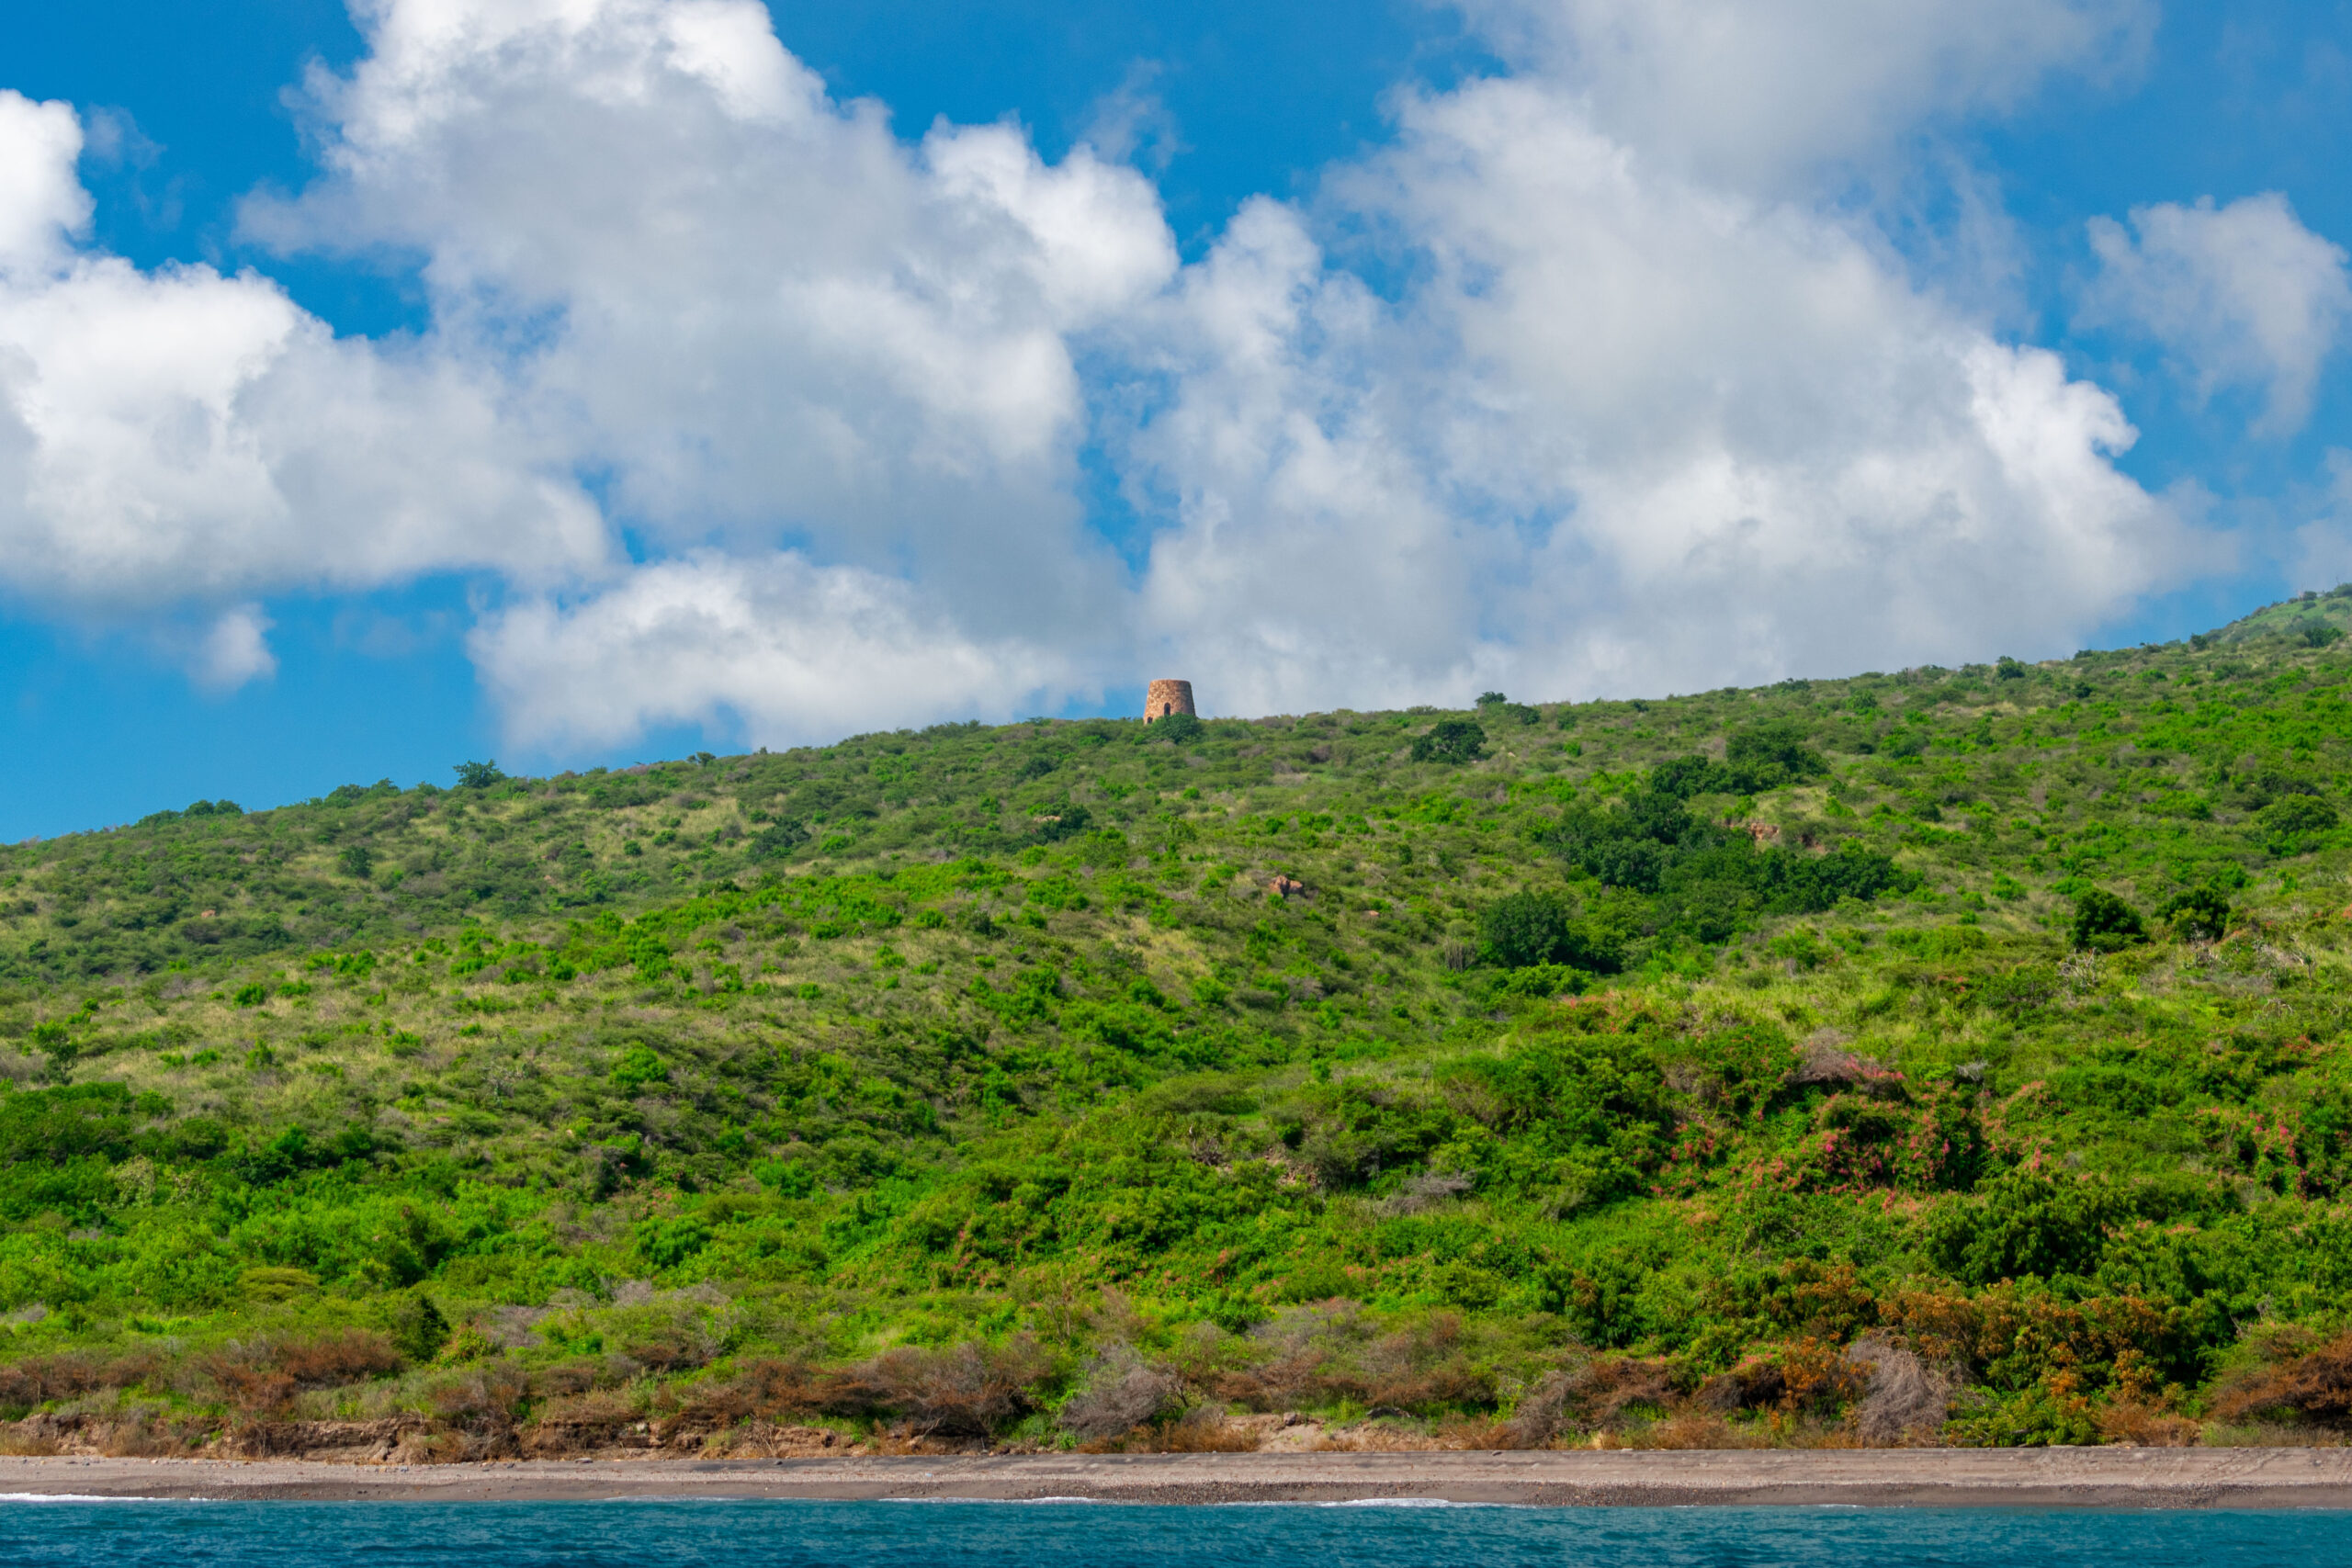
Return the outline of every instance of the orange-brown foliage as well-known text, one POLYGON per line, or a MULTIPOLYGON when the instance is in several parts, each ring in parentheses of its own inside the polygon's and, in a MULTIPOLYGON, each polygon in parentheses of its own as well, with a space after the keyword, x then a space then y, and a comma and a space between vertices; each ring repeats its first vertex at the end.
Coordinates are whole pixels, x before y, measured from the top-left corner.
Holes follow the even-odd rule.
POLYGON ((2324 1426, 2338 1427, 2352 1423, 2352 1331, 2311 1349, 2231 1379, 2215 1393, 2214 1413, 2224 1420, 2240 1421, 2273 1413, 2324 1426))
POLYGON ((379 1334, 352 1329, 314 1340, 282 1341, 261 1338, 229 1344, 203 1358, 201 1367, 233 1408, 249 1414, 282 1410, 298 1393, 358 1382, 399 1369, 401 1357, 379 1334))

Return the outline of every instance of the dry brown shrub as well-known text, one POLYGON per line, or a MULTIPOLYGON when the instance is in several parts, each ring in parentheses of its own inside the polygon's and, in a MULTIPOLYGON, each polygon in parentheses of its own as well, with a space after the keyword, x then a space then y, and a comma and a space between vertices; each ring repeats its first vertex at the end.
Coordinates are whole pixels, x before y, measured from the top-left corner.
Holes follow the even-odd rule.
POLYGON ((666 1385, 655 1393, 656 1408, 677 1427, 713 1428, 756 1417, 810 1411, 826 1403, 815 1375, 804 1364, 763 1358, 737 1368, 731 1375, 684 1385, 666 1385))
POLYGON ((1650 1450, 1715 1450, 1753 1448, 1770 1445, 1773 1435, 1734 1427, 1719 1414, 1712 1411, 1686 1410, 1638 1428, 1624 1436, 1624 1446, 1650 1450))
POLYGON ((1492 1404, 1498 1393, 1493 1375, 1464 1343, 1462 1321, 1453 1314, 1439 1313, 1383 1336, 1353 1302, 1335 1301, 1292 1308, 1252 1329, 1246 1342, 1225 1341, 1180 1352, 1177 1365, 1187 1370, 1187 1382, 1221 1402, 1267 1413, 1347 1402, 1430 1414, 1453 1408, 1492 1404))
POLYGON ((566 1396, 584 1393, 604 1381, 605 1365, 590 1358, 576 1358, 540 1369, 533 1374, 536 1392, 545 1396, 566 1396))
POLYGON ((1539 1449, 1546 1446, 1560 1430, 1574 1384, 1569 1373, 1556 1370, 1546 1373, 1521 1398, 1511 1416, 1498 1425, 1495 1447, 1515 1450, 1539 1449))
POLYGON ((277 1367, 303 1389, 330 1387, 365 1380, 399 1370, 401 1363, 399 1354, 381 1335, 368 1331, 349 1329, 336 1335, 313 1340, 280 1344, 276 1356, 277 1367))
POLYGON ((1039 1402, 1035 1386, 1053 1372, 1052 1362, 1025 1335, 999 1347, 967 1344, 944 1349, 900 1346, 886 1351, 861 1369, 829 1381, 827 1413, 842 1415, 897 1414, 906 1435, 922 1438, 986 1438, 1035 1409, 1039 1402))
MULTIPOLYGON (((775 1427, 775 1416, 832 1408, 837 1380, 821 1378, 802 1362, 763 1358, 741 1365, 727 1378, 708 1380, 682 1388, 666 1386, 655 1394, 656 1407, 663 1415, 658 1433, 665 1445, 698 1438, 707 1443, 735 1427, 775 1427)), ((888 1390, 869 1382, 855 1384, 861 1404, 868 1395, 888 1396, 888 1390)))
POLYGON ((604 1390, 549 1401, 516 1437, 522 1451, 529 1457, 560 1457, 571 1453, 600 1449, 650 1447, 650 1436, 635 1431, 646 1416, 628 1395, 618 1391, 604 1390))
POLYGON ((1500 1425, 1508 1448, 1544 1448, 1555 1438, 1572 1432, 1590 1433, 1618 1426, 1627 1411, 1639 1407, 1668 1408, 1675 1403, 1668 1369, 1663 1361, 1621 1357, 1588 1359, 1571 1367, 1545 1373, 1521 1398, 1510 1417, 1500 1425))
POLYGON ((2187 1417, 2134 1402, 2124 1401, 2110 1404, 2098 1412, 2098 1425, 2102 1440, 2112 1444, 2143 1447, 2183 1447, 2199 1445, 2202 1435, 2199 1424, 2187 1417))
POLYGON ((107 1362, 83 1353, 70 1352, 52 1356, 29 1358, 0 1368, 0 1406, 23 1409, 101 1390, 138 1386, 154 1374, 159 1364, 153 1356, 140 1355, 107 1362))
POLYGON ((1102 1351, 1087 1367, 1080 1391, 1063 1404, 1057 1417, 1058 1425, 1083 1442, 1102 1442, 1159 1421, 1180 1405, 1182 1393, 1179 1380, 1170 1371, 1149 1364, 1129 1346, 1118 1343, 1102 1351))
POLYGON ((130 1410, 113 1423, 105 1451, 119 1457, 158 1458, 192 1453, 213 1436, 217 1428, 210 1419, 175 1415, 164 1409, 130 1410))
POLYGON ((273 1413, 284 1410, 297 1394, 306 1390, 339 1386, 398 1370, 401 1359, 380 1335, 352 1329, 314 1340, 283 1341, 264 1337, 227 1343, 201 1359, 198 1365, 232 1407, 244 1413, 273 1413))
POLYGON ((1691 1402, 1696 1408, 1725 1414, 1741 1410, 1780 1408, 1789 1389, 1779 1359, 1761 1355, 1748 1357, 1727 1371, 1708 1378, 1696 1392, 1691 1402))
POLYGON ((1184 1453, 1207 1452, 1250 1452, 1261 1447, 1261 1433, 1231 1421, 1224 1411, 1208 1406, 1198 1406, 1167 1427, 1157 1446, 1159 1451, 1184 1453))
POLYGON ((666 1328, 654 1334, 628 1342, 624 1348, 629 1356, 653 1371, 666 1372, 695 1370, 708 1364, 713 1358, 710 1349, 694 1337, 674 1328, 666 1328))
POLYGON ((2273 1360, 2270 1364, 2245 1371, 2227 1379, 2213 1399, 2213 1413, 2222 1421, 2244 1422, 2268 1416, 2333 1427, 2352 1424, 2352 1330, 2309 1350, 2273 1360))
POLYGON ((1526 1446, 1515 1442, 1506 1422, 1479 1415, 1456 1415, 1440 1418, 1432 1434, 1435 1447, 1446 1450, 1498 1450, 1526 1446))
POLYGON ((1854 1431, 1863 1443, 1878 1447, 1934 1444, 1951 1411, 1952 1379, 1883 1335, 1868 1335, 1848 1348, 1843 1360, 1861 1377, 1865 1391, 1853 1414, 1854 1431))
POLYGON ((435 1416, 451 1429, 455 1452, 446 1456, 468 1461, 504 1457, 519 1452, 515 1416, 528 1392, 527 1377, 521 1370, 501 1361, 480 1363, 433 1383, 425 1391, 426 1402, 435 1416))
POLYGON ((32 1422, 17 1422, 0 1425, 0 1457, 51 1457, 63 1451, 62 1443, 56 1433, 32 1422))
POLYGON ((1349 1401, 1371 1404, 1369 1381, 1356 1363, 1374 1329, 1354 1302, 1334 1301, 1290 1308, 1251 1328, 1236 1364, 1223 1367, 1199 1381, 1216 1400, 1258 1411, 1275 1411, 1349 1401))
POLYGON ((1402 1214, 1418 1214, 1443 1205, 1469 1192, 1475 1186, 1475 1179, 1468 1175, 1449 1171, 1431 1171, 1408 1179, 1397 1194, 1387 1201, 1385 1206, 1388 1212, 1402 1214))

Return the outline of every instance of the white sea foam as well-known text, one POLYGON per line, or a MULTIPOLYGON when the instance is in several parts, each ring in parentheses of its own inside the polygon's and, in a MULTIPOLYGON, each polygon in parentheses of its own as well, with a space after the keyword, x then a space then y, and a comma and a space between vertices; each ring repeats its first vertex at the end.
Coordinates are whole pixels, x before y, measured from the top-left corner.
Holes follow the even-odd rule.
POLYGON ((173 1498, 130 1495, 24 1493, 0 1493, 0 1504, 10 1503, 41 1504, 57 1503, 167 1503, 207 1502, 215 1500, 202 1497, 173 1498))
POLYGON ((1337 1508, 1352 1507, 1380 1507, 1452 1509, 1476 1509, 1525 1507, 1530 1505, 1521 1505, 1466 1501, 1432 1497, 1372 1497, 1315 1503, 1314 1506, 1337 1508))
POLYGON ((933 1496, 906 1496, 880 1498, 876 1501, 896 1503, 956 1504, 995 1503, 1015 1505, 1054 1504, 1094 1504, 1102 1500, 1091 1497, 1070 1495, 1056 1495, 1035 1497, 984 1497, 937 1495, 933 1496))

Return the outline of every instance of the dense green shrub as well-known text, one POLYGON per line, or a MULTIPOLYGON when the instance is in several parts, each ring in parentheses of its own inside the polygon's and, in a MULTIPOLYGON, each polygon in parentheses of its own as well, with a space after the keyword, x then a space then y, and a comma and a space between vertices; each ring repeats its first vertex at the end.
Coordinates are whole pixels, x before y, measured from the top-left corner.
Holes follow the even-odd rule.
POLYGON ((1484 728, 1474 720, 1455 718, 1441 721, 1413 741, 1410 751, 1413 761, 1458 764, 1475 761, 1483 756, 1487 738, 1484 728))
POLYGON ((747 850, 748 857, 755 861, 769 861, 784 858, 808 842, 809 834, 806 825, 797 818, 785 818, 776 821, 752 836, 747 850))
POLYGON ((1488 907, 1481 916, 1481 935, 1493 962, 1509 968, 1557 964, 1600 973, 1614 973, 1619 965, 1616 955, 1577 919, 1572 902, 1555 894, 1526 892, 1510 895, 1488 907))
POLYGON ((2158 917, 2171 923, 2177 934, 2190 940, 2216 940, 2226 932, 2231 913, 2230 900, 2219 889, 2208 886, 2175 893, 2158 907, 2158 917))
POLYGON ((2076 948, 2112 952, 2145 938, 2144 923, 2139 911, 2122 899, 2099 888, 2089 888, 2076 895, 2071 928, 2074 943, 2076 948))
POLYGON ((1150 728, 1150 735, 1155 739, 1167 741, 1181 746, 1196 742, 1204 733, 1204 727, 1198 717, 1192 714, 1170 713, 1154 721, 1150 728))

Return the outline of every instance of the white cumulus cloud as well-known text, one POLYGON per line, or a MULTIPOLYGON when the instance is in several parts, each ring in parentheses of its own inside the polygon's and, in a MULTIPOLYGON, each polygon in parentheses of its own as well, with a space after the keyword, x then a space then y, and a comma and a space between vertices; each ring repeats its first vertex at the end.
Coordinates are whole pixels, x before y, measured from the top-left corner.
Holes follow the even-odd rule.
POLYGON ((938 128, 911 147, 894 138, 877 105, 831 103, 816 76, 783 49, 753 0, 394 1, 371 11, 370 52, 346 79, 314 77, 309 93, 326 136, 325 175, 296 199, 250 204, 248 231, 281 247, 422 253, 439 354, 507 381, 514 414, 604 475, 616 516, 675 548, 718 537, 755 550, 789 538, 836 560, 962 585, 956 609, 1001 629, 1023 620, 1083 621, 1112 588, 1109 556, 1087 531, 1068 488, 1087 412, 1070 339, 1153 293, 1175 269, 1175 249, 1148 182, 1080 149, 1049 167, 1012 127, 938 128))
POLYGON ((1880 160, 1919 127, 2009 108, 2061 73, 2105 78, 2134 68, 2157 18, 2154 0, 1468 0, 1465 8, 1514 58, 1577 96, 1596 128, 1685 173, 1736 188, 1780 188, 1827 163, 1880 160))
POLYGON ((269 677, 277 671, 277 660, 266 643, 271 622, 256 604, 243 604, 233 608, 220 616, 201 639, 196 668, 198 680, 219 689, 234 689, 254 680, 269 677))
POLYGON ((1316 203, 1249 202, 1199 262, 1182 265, 1149 181, 1085 145, 1047 164, 1014 126, 938 126, 907 141, 873 103, 834 101, 752 0, 363 0, 367 51, 347 74, 313 71, 300 96, 321 159, 314 182, 245 204, 245 236, 279 253, 414 260, 430 310, 424 331, 377 341, 336 336, 259 272, 139 268, 87 247, 72 111, 0 96, 0 584, 73 614, 175 605, 214 626, 190 666, 216 684, 266 674, 269 594, 370 588, 453 571, 489 576, 468 648, 518 742, 548 750, 611 745, 650 726, 699 722, 769 745, 937 717, 1016 715, 1170 671, 1194 678, 1211 712, 1460 699, 1483 687, 1576 696, 2055 649, 2196 560, 2196 537, 2112 464, 2135 437, 2112 398, 1912 280, 1869 218, 1810 196, 1806 172, 1942 118, 1997 110, 2050 75, 2127 55, 2143 13, 2126 0, 1989 0, 1974 7, 1571 0, 1486 10, 1518 73, 1398 101, 1393 144, 1330 172, 1316 203), (1131 565, 1086 514, 1082 459, 1122 486, 1144 533, 1131 565), (1373 237, 1385 292, 1331 236, 1373 237))
POLYGON ((2352 281, 2347 281, 2346 250, 2304 227, 2283 195, 2273 191, 2219 207, 2208 197, 2189 207, 2167 202, 2132 210, 2129 229, 2110 219, 2093 220, 2088 237, 2102 266, 2089 291, 2082 319, 2088 324, 2121 324, 2145 333, 2173 355, 2204 399, 2227 387, 2262 392, 2265 407, 2254 425, 2259 434, 2290 436, 2306 423, 2322 367, 2340 342, 2352 310, 2352 281))
MULTIPOLYGON (((531 442, 502 425, 495 393, 449 361, 336 338, 266 278, 195 265, 145 272, 74 243, 89 205, 74 172, 82 135, 71 109, 0 91, 0 586, 45 609, 117 616, 175 604, 220 607, 240 626, 232 606, 269 591, 372 586, 424 571, 486 568, 531 581, 598 566, 606 550, 604 525, 562 468, 535 464, 531 442)), ((267 671, 256 629, 206 643, 197 671, 216 684, 267 671)))
POLYGON ((1912 286, 1838 221, 1795 208, 1725 195, 1657 169, 1592 125, 1576 98, 1532 83, 1495 81, 1408 106, 1398 145, 1338 186, 1347 224, 1398 234, 1427 281, 1385 303, 1320 256, 1297 214, 1261 203, 1189 276, 1158 335, 1178 390, 1133 432, 1131 453, 1177 521, 1154 542, 1148 620, 1174 658, 1249 707, 1463 697, 1493 682, 1544 693, 1654 690, 2054 647, 2189 563, 2194 547, 2176 520, 2110 463, 2136 436, 2107 392, 2067 378, 2053 355, 2002 344, 1912 286))
POLYGON ((497 613, 474 631, 469 646, 488 683, 506 703, 517 741, 548 747, 619 742, 650 725, 701 723, 734 729, 749 744, 787 745, 848 733, 931 722, 946 713, 1005 719, 1057 704, 1083 682, 1070 650, 1054 643, 1010 639, 984 642, 967 636, 901 580, 847 567, 820 567, 789 551, 758 558, 699 552, 637 570, 622 583, 577 605, 534 599, 497 613))

